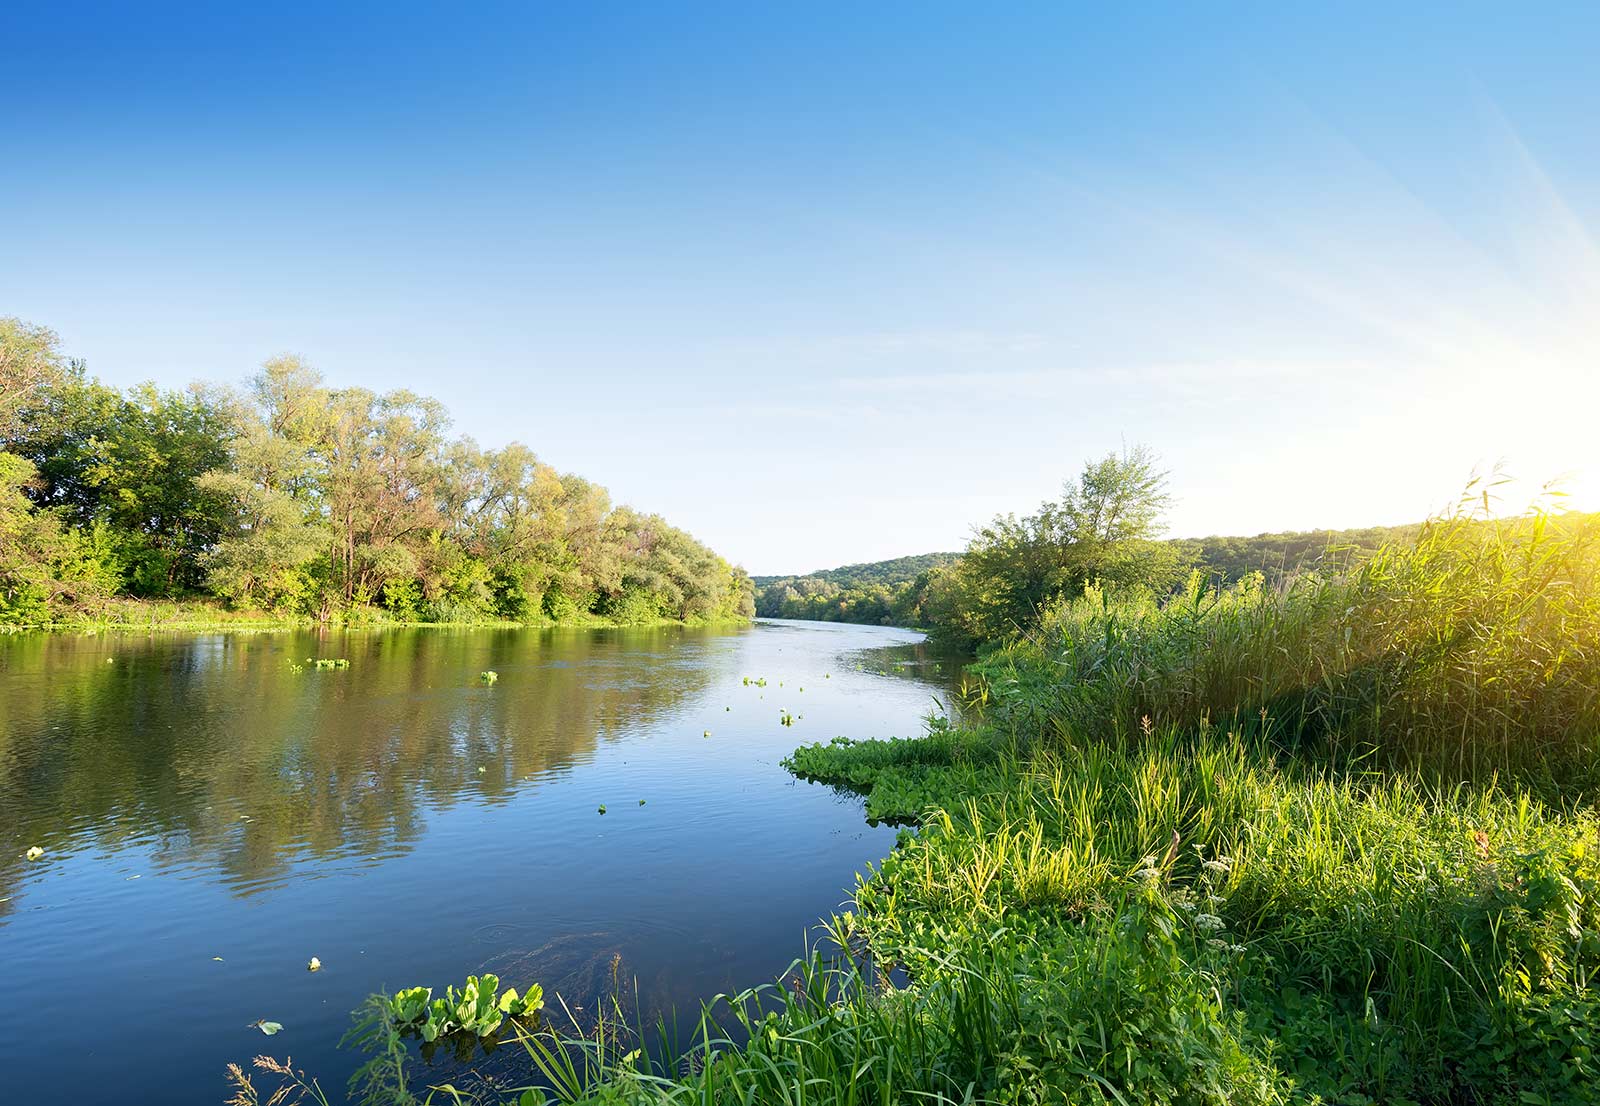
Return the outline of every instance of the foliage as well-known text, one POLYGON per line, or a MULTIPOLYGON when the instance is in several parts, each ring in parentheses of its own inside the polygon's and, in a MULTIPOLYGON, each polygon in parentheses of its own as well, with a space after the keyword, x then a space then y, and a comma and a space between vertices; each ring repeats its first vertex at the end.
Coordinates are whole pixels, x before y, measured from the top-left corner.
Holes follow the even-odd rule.
POLYGON ((1389 545, 1344 574, 1307 574, 1272 587, 1256 575, 1226 589, 1208 587, 1195 575, 1185 589, 1165 600, 1093 589, 1081 598, 1058 602, 1023 640, 990 656, 980 670, 1000 695, 992 716, 1018 731, 1126 737, 1149 723, 1189 727, 1211 721, 1253 731, 1278 744, 1351 760, 1378 755, 1388 764, 1409 763, 1471 779, 1513 770, 1526 779, 1563 773, 1592 774, 1600 731, 1600 516, 1535 516, 1505 520, 1487 518, 1479 508, 1431 521, 1410 542, 1389 545))
POLYGON ((1060 500, 1043 503, 1035 513, 1020 519, 1002 515, 978 531, 960 561, 935 575, 926 605, 934 632, 948 640, 971 644, 1004 640, 1030 626, 1046 605, 1062 597, 1077 595, 1093 583, 1166 590, 1183 577, 1177 547, 1157 541, 1163 514, 1170 502, 1164 474, 1149 448, 1138 446, 1086 464, 1078 477, 1065 483, 1060 500))
POLYGON ((912 581, 924 573, 952 562, 959 557, 960 553, 946 552, 906 556, 878 562, 860 563, 814 572, 802 577, 757 576, 752 578, 756 586, 761 589, 799 579, 819 580, 837 585, 844 590, 883 585, 891 586, 912 581))
POLYGON ((59 350, 59 338, 53 331, 26 323, 14 317, 0 316, 0 448, 7 448, 41 405, 40 396, 61 382, 69 369, 59 350))
POLYGON ((956 561, 958 553, 934 553, 821 571, 802 577, 755 577, 752 581, 756 590, 756 612, 758 616, 912 626, 922 624, 922 605, 932 571, 956 561))
POLYGON ((756 612, 768 616, 928 626, 945 641, 966 646, 1007 639, 1031 624, 1044 605, 1064 595, 1076 595, 1093 582, 1167 590, 1183 577, 1187 547, 1157 540, 1170 498, 1154 452, 1138 446, 1086 463, 1078 477, 1066 482, 1059 500, 1047 502, 1027 517, 1001 516, 979 529, 961 557, 939 554, 834 570, 803 578, 763 578, 756 612))
POLYGON ((1182 561, 1200 570, 1213 583, 1229 585, 1257 572, 1273 585, 1309 571, 1335 571, 1352 566, 1387 544, 1412 540, 1421 526, 1406 526, 1259 534, 1251 537, 1211 537, 1175 540, 1182 561))
POLYGON ((413 987, 396 992, 388 1002, 388 1017, 400 1031, 414 1030, 424 1041, 431 1042, 449 1034, 459 1032, 485 1037, 497 1032, 507 1016, 515 1018, 530 1016, 543 1009, 542 987, 531 983, 525 994, 519 995, 515 987, 500 991, 498 977, 487 973, 481 976, 469 976, 459 993, 452 984, 441 998, 432 998, 431 988, 413 987))
POLYGON ((52 332, 0 318, 0 623, 22 625, 100 618, 114 596, 178 599, 210 594, 233 608, 291 619, 371 619, 430 622, 604 620, 621 623, 734 621, 749 618, 755 608, 749 578, 683 531, 654 516, 611 505, 605 490, 581 478, 556 472, 519 443, 493 451, 447 435, 448 416, 440 402, 408 392, 330 387, 298 357, 268 360, 243 394, 202 385, 171 393, 147 384, 122 393, 88 377, 81 364, 65 364, 52 332))

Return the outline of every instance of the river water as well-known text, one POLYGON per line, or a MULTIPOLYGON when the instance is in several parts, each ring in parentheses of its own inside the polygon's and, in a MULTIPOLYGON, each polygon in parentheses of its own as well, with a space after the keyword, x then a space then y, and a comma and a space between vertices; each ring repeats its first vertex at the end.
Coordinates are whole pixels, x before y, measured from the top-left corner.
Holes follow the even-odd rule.
MULTIPOLYGON (((288 1053, 338 1100, 360 1057, 336 1045, 366 994, 415 984, 442 988, 486 969, 519 986, 534 980, 580 1009, 602 1001, 619 978, 647 1018, 776 977, 802 950, 809 930, 848 899, 855 872, 893 847, 894 831, 864 824, 859 801, 792 779, 778 763, 797 744, 836 737, 911 736, 958 675, 907 630, 767 620, 742 629, 444 630, 0 637, 0 1103, 222 1103, 226 1062, 288 1053), (349 668, 317 670, 307 658, 347 659, 349 668), (270 1039, 250 1025, 263 1019, 285 1026, 270 1039)), ((500 1061, 439 1055, 416 1063, 423 1079, 453 1078, 500 1061)))

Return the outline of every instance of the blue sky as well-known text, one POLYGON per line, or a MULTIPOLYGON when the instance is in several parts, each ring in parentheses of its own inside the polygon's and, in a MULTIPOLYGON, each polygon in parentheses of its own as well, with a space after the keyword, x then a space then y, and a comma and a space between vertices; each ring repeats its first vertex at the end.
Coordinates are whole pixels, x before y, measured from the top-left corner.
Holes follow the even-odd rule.
POLYGON ((353 6, 12 3, 1 12, 0 311, 50 326, 108 382, 240 380, 270 354, 299 351, 336 382, 437 394, 479 442, 525 441, 551 463, 606 483, 617 500, 661 512, 755 572, 787 572, 962 545, 974 522, 1037 504, 1088 457, 1140 440, 1160 451, 1174 475, 1173 534, 1238 533, 1412 520, 1450 500, 1475 468, 1501 460, 1532 485, 1566 473, 1575 503, 1600 510, 1600 141, 1600 5, 380 4, 353 6))

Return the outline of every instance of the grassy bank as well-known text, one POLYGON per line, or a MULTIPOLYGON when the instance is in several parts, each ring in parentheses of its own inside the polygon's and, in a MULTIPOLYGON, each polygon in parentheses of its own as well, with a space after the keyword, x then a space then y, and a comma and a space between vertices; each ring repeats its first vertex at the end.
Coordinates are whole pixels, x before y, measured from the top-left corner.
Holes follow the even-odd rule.
POLYGON ((781 985, 713 1003, 692 1048, 638 1051, 649 1035, 605 1026, 583 1042, 541 1031, 523 1036, 533 1067, 563 1100, 614 1103, 1292 1103, 1599 1103, 1600 819, 1594 807, 1600 732, 1600 578, 1595 526, 1527 521, 1443 521, 1340 576, 1308 576, 1271 588, 1252 578, 1221 592, 1196 585, 1167 600, 1090 591, 1047 610, 1031 632, 977 664, 972 691, 985 723, 967 730, 935 721, 920 739, 808 745, 787 762, 797 774, 864 795, 868 817, 908 823, 893 854, 861 877, 853 910, 830 922, 835 954, 801 960, 781 985))
POLYGON ((39 631, 106 632, 261 631, 293 629, 329 629, 352 630, 435 627, 466 628, 600 628, 732 625, 748 624, 748 618, 682 620, 660 617, 640 619, 617 619, 582 611, 561 619, 537 616, 525 621, 485 618, 448 622, 403 620, 380 608, 357 608, 323 621, 311 616, 236 609, 211 599, 159 600, 116 599, 99 606, 92 612, 79 612, 56 621, 25 625, 0 623, 0 633, 39 631))

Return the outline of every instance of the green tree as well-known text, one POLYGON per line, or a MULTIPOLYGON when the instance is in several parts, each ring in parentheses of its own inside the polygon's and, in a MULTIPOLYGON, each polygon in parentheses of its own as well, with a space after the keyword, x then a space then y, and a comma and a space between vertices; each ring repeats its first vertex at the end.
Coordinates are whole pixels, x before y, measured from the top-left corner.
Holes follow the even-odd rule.
POLYGON ((41 406, 45 395, 63 380, 68 370, 67 363, 60 353, 58 336, 47 328, 34 326, 14 317, 0 317, 0 447, 9 446, 33 411, 41 406))
POLYGON ((970 644, 1002 640, 1032 625, 1045 605, 1063 596, 1079 595, 1089 583, 1168 590, 1180 579, 1184 568, 1177 547, 1159 541, 1163 516, 1171 502, 1165 473, 1149 448, 1139 446, 1086 463, 1080 475, 1064 484, 1061 500, 1042 503, 1036 512, 1022 518, 1004 514, 978 530, 961 560, 933 575, 927 609, 937 632, 945 638, 970 644))
POLYGON ((205 576, 200 560, 222 533, 226 504, 196 485, 197 477, 226 463, 231 440, 237 432, 234 407, 224 394, 198 385, 182 391, 163 391, 148 383, 123 394, 86 376, 79 365, 36 394, 25 425, 17 428, 11 449, 35 465, 36 476, 28 491, 36 504, 81 529, 104 523, 119 544, 127 589, 136 595, 166 595, 200 588, 205 576))

